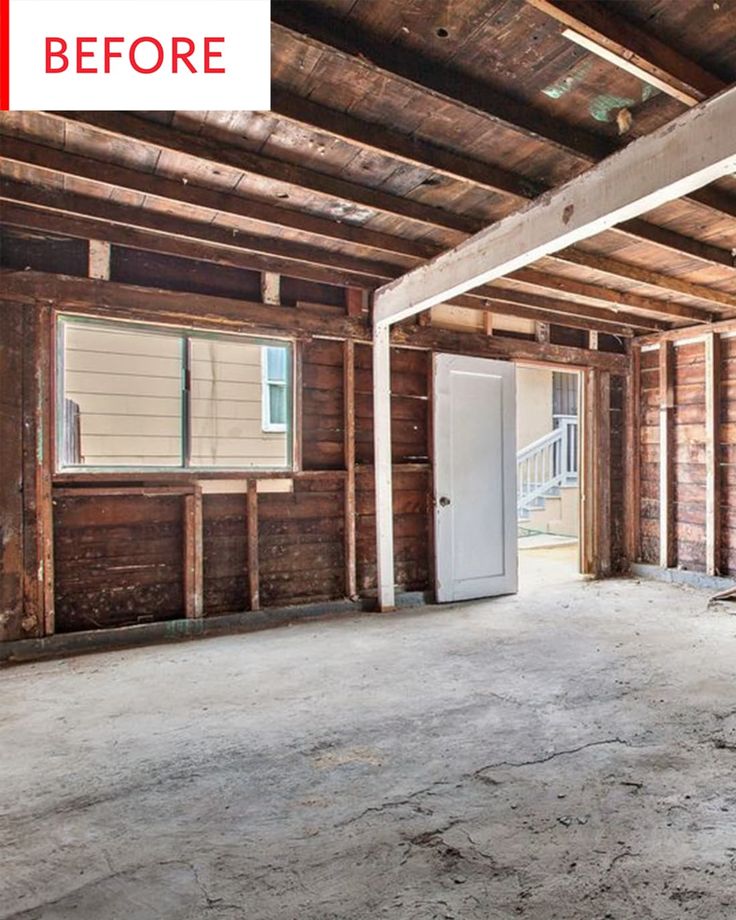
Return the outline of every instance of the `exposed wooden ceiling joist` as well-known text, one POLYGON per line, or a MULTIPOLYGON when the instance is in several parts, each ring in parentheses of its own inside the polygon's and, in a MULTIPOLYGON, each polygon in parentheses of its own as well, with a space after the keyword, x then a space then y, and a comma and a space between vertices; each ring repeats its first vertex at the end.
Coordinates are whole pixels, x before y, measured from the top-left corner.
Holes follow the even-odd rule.
POLYGON ((331 109, 295 94, 274 84, 272 88, 271 111, 279 117, 307 128, 343 140, 380 155, 388 155, 409 164, 425 168, 454 180, 465 181, 495 193, 502 193, 520 202, 530 199, 547 190, 547 186, 496 166, 492 165, 374 122, 363 121, 348 113, 331 109))
MULTIPOLYGON (((344 56, 381 71, 389 77, 410 83, 426 92, 479 113, 497 125, 536 140, 555 146, 563 152, 588 163, 597 163, 621 148, 625 142, 599 136, 565 122, 529 105, 519 105, 518 101, 506 96, 454 69, 425 58, 415 52, 407 53, 400 48, 372 36, 351 23, 310 5, 297 2, 281 2, 273 6, 272 28, 287 37, 306 42, 316 50, 344 56)), ((689 193, 688 200, 721 213, 736 214, 736 204, 725 192, 715 195, 706 188, 689 193)))
MULTIPOLYGON (((186 243, 185 247, 190 254, 202 251, 202 242, 215 246, 216 261, 261 270, 268 269, 267 258, 274 258, 274 269, 309 279, 374 288, 403 273, 406 267, 356 258, 349 255, 321 250, 317 247, 259 236, 212 225, 201 221, 192 221, 103 199, 44 190, 35 186, 4 180, 1 195, 8 200, 44 208, 48 211, 64 211, 79 218, 77 226, 69 217, 52 219, 58 233, 63 223, 70 234, 86 236, 95 233, 102 238, 110 239, 111 233, 105 234, 104 219, 128 227, 125 233, 116 230, 114 241, 122 245, 134 245, 143 230, 198 240, 197 245, 186 243), (320 265, 328 266, 333 275, 320 270, 320 265), (222 261, 229 255, 229 263, 222 261)), ((514 280, 540 288, 584 298, 600 305, 626 306, 662 317, 706 321, 711 317, 706 310, 666 300, 620 292, 527 268, 511 276, 514 280)), ((131 172, 134 189, 141 190, 140 178, 149 193, 164 194, 168 189, 176 194, 175 201, 191 201, 193 195, 199 200, 196 187, 165 179, 166 188, 158 186, 154 177, 115 166, 112 178, 124 182, 122 187, 130 188, 131 172)), ((51 150, 51 157, 42 161, 73 170, 72 175, 80 175, 79 157, 51 150)), ((476 297, 498 297, 498 290, 493 286, 473 292, 476 297)), ((83 164, 82 175, 100 180, 92 162, 83 164)), ((25 218, 38 228, 44 223, 41 214, 27 213, 25 218)), ((165 244, 159 239, 150 239, 152 248, 160 252, 165 244)), ((210 198, 206 193, 200 204, 205 208, 210 198)), ((50 216, 47 221, 48 230, 52 222, 50 216)), ((7 206, 5 219, 10 220, 7 206)), ((424 261, 418 257, 411 261, 424 261)))
POLYGON ((317 50, 360 61, 367 66, 376 68, 392 78, 411 83, 429 93, 441 97, 443 102, 450 100, 484 115, 490 122, 536 140, 554 145, 567 154, 571 152, 587 161, 596 161, 611 153, 610 140, 569 125, 539 109, 522 105, 512 99, 452 68, 414 52, 409 53, 400 47, 373 36, 353 23, 333 15, 321 8, 296 1, 274 3, 272 9, 272 31, 288 37, 298 38, 317 50))
POLYGON ((525 0, 528 4, 549 16, 588 42, 583 46, 596 53, 608 53, 606 59, 644 80, 690 107, 726 88, 724 82, 653 35, 632 24, 613 12, 610 6, 578 0, 525 0))
MULTIPOLYGON (((226 228, 158 212, 151 212, 106 200, 40 188, 7 180, 0 180, 0 197, 5 225, 87 239, 99 239, 119 245, 163 254, 203 260, 234 267, 259 271, 277 270, 281 273, 323 283, 374 288, 403 273, 396 265, 367 262, 339 253, 332 253, 278 239, 233 233, 226 228)), ((457 305, 480 310, 489 310, 486 293, 496 297, 496 304, 505 304, 498 312, 530 318, 524 309, 544 313, 544 321, 625 334, 628 328, 647 330, 668 328, 666 323, 623 311, 580 304, 525 292, 488 288, 486 292, 477 292, 456 300, 457 305), (581 324, 576 323, 576 317, 585 321, 581 324)))
POLYGON ((103 185, 135 191, 154 198, 182 203, 195 207, 232 215, 266 225, 286 228, 336 241, 373 248, 388 253, 408 255, 422 259, 430 258, 438 252, 436 246, 332 219, 312 215, 302 211, 281 207, 259 200, 216 190, 68 152, 3 135, 0 139, 0 154, 4 159, 20 164, 26 164, 56 175, 80 178, 103 185))
MULTIPOLYGON (((140 142, 194 156, 214 166, 242 168, 247 170, 258 157, 227 145, 202 138, 142 119, 120 113, 85 113, 48 113, 53 117, 62 117, 85 124, 89 124, 117 139, 132 137, 140 142)), ((613 230, 660 246, 666 237, 666 245, 694 258, 703 258, 732 266, 735 260, 731 253, 676 235, 640 220, 625 223, 613 230)), ((308 185, 302 184, 299 170, 288 164, 279 164, 286 168, 279 174, 282 181, 296 187, 324 195, 330 200, 337 198, 367 207, 374 198, 375 190, 342 180, 333 180, 311 170, 301 171, 311 175, 303 179, 308 185), (315 176, 327 179, 327 183, 314 180, 315 176)), ((456 232, 458 241, 482 229, 485 224, 479 220, 451 214, 443 209, 421 207, 422 222, 431 226, 456 232)), ((389 194, 390 204, 382 200, 379 211, 411 220, 419 220, 419 213, 414 206, 418 203, 389 194)), ((406 245, 397 251, 406 252, 406 245)), ((435 247, 433 255, 441 251, 435 247)), ((415 251, 423 245, 417 244, 415 251)))

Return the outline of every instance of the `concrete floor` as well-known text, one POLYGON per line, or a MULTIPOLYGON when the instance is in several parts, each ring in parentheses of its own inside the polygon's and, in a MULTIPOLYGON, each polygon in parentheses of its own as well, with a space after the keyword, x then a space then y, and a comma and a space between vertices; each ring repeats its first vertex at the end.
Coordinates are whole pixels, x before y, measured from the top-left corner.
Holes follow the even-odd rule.
POLYGON ((707 594, 655 583, 581 581, 541 551, 531 551, 521 564, 537 574, 516 597, 437 610, 353 619, 21 666, 0 673, 1 818, 0 917, 34 920, 365 920, 369 918, 487 920, 520 917, 542 919, 736 918, 736 604, 707 608, 707 594))

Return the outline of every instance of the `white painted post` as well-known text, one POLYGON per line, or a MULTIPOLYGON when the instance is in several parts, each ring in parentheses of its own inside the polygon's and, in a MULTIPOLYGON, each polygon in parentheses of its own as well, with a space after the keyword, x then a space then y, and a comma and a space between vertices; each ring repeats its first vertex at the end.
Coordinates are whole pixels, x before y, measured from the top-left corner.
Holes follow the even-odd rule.
POLYGON ((374 461, 376 512, 377 565, 378 608, 382 611, 392 610, 395 606, 394 574, 393 523, 391 428, 390 343, 390 325, 386 323, 374 324, 373 357, 374 450, 374 461))

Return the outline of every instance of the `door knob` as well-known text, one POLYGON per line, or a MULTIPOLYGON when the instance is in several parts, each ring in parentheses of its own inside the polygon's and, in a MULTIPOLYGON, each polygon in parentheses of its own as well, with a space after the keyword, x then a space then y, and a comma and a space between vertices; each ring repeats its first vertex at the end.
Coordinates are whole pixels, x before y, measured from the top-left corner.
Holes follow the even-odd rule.
POLYGON ((447 496, 443 496, 439 498, 439 506, 444 507, 449 506, 451 502, 450 498, 446 497, 447 496))

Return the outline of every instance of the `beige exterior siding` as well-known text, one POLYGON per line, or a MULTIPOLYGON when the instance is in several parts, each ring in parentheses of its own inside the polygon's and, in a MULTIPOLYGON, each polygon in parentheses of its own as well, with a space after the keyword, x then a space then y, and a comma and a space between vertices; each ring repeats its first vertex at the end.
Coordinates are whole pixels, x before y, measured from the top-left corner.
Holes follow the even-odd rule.
MULTIPOLYGON (((181 464, 182 399, 181 358, 184 341, 182 336, 70 323, 65 326, 64 384, 66 398, 79 405, 80 463, 89 466, 177 466, 181 464)), ((284 432, 263 432, 261 365, 262 345, 244 340, 227 341, 192 338, 191 349, 191 465, 209 467, 288 467, 288 435, 284 432)))
POLYGON ((517 449, 521 450, 535 441, 553 430, 553 395, 552 372, 543 368, 517 367, 517 449))

